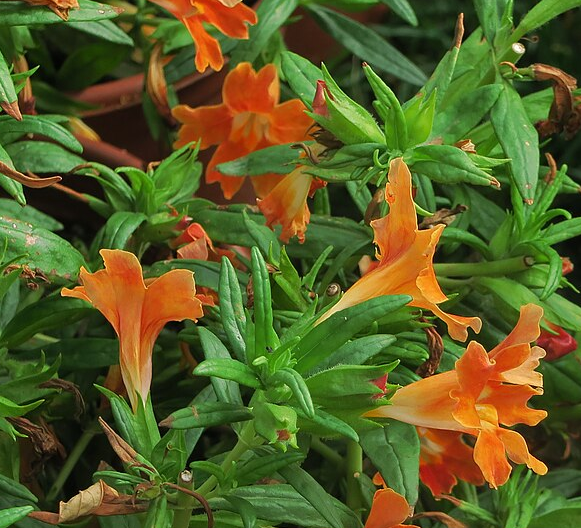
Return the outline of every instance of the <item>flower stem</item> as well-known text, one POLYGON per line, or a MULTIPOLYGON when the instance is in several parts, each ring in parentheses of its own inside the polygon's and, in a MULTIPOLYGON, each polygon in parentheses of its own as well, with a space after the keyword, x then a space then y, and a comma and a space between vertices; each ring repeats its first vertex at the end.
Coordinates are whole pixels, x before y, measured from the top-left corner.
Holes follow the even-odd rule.
MULTIPOLYGON (((251 423, 248 423, 242 430, 236 444, 224 460, 221 465, 222 470, 227 471, 231 468, 232 463, 240 459, 241 456, 253 446, 254 430, 251 423)), ((218 482, 217 478, 213 474, 195 491, 199 494, 207 498, 211 497, 218 482)))
POLYGON ((343 457, 323 442, 317 437, 313 437, 311 443, 311 448, 315 451, 321 455, 327 460, 335 465, 340 468, 344 465, 344 461, 343 457))
POLYGON ((84 431, 78 441, 69 454, 58 475, 46 496, 46 501, 50 503, 54 501, 60 492, 78 461, 95 435, 101 430, 97 428, 97 422, 92 422, 88 428, 84 431))
POLYGON ((505 275, 529 269, 534 263, 534 258, 527 256, 520 256, 489 262, 467 263, 448 263, 434 264, 435 274, 447 277, 465 277, 495 275, 505 275))
POLYGON ((362 449, 358 442, 351 440, 347 441, 346 468, 347 494, 346 502, 347 504, 358 516, 361 514, 362 505, 362 501, 359 478, 363 470, 362 463, 363 454, 362 449))
MULTIPOLYGON (((195 505, 195 498, 179 491, 177 499, 177 508, 174 512, 174 516, 172 524, 172 528, 187 528, 191 519, 192 511, 195 505)), ((178 485, 186 489, 192 490, 194 484, 191 472, 187 470, 181 473, 178 481, 178 485)))

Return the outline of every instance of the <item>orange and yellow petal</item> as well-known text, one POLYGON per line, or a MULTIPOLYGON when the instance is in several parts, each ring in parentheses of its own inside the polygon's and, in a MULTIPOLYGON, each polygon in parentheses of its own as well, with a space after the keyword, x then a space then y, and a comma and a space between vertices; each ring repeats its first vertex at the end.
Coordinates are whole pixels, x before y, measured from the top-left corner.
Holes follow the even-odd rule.
POLYGON ((521 307, 518 321, 514 328, 506 338, 493 349, 489 353, 491 358, 495 358, 496 354, 503 349, 514 345, 534 342, 540 336, 540 321, 543 314, 543 310, 540 306, 533 304, 528 304, 521 307))
POLYGON ((280 239, 287 244, 291 237, 297 236, 300 243, 304 242, 306 228, 310 218, 310 212, 307 205, 307 199, 311 184, 312 177, 305 172, 306 167, 302 166, 285 176, 263 200, 257 200, 258 207, 265 217, 268 226, 281 225, 282 229, 280 239))
POLYGON ((499 423, 508 426, 512 426, 521 423, 531 426, 534 426, 547 417, 547 412, 543 410, 533 409, 527 406, 527 404, 531 397, 542 394, 542 390, 537 389, 527 385, 509 385, 496 382, 489 382, 478 401, 482 404, 490 404, 496 409, 499 423))
POLYGON ((268 64, 257 72, 252 67, 249 62, 242 62, 228 74, 224 82, 222 93, 224 104, 231 110, 232 114, 237 114, 248 112, 262 114, 270 114, 278 102, 280 95, 280 84, 276 67, 272 64, 268 64))
POLYGON ((467 432, 470 432, 453 418, 452 413, 457 403, 449 396, 451 391, 459 387, 455 371, 450 371, 419 380, 397 390, 387 405, 381 406, 364 414, 368 417, 380 417, 391 418, 425 428, 467 432))
POLYGON ((192 17, 182 18, 182 21, 188 30, 195 44, 196 50, 195 61, 196 69, 202 73, 209 67, 216 71, 220 71, 224 64, 224 59, 219 42, 207 32, 202 23, 202 17, 198 16, 190 16, 192 17))
POLYGON ((200 148, 205 149, 210 146, 219 144, 227 140, 230 134, 232 123, 232 116, 229 110, 225 105, 205 106, 196 108, 192 108, 186 105, 178 105, 172 109, 172 114, 181 124, 174 147, 179 148, 190 142, 201 140, 200 148))
POLYGON ((497 488, 505 483, 508 479, 512 469, 506 457, 504 444, 498 437, 494 430, 484 429, 478 435, 474 449, 474 460, 482 471, 484 477, 492 488, 497 488))
POLYGON ((244 182, 244 178, 224 175, 214 168, 221 163, 234 160, 249 153, 242 144, 226 141, 218 146, 209 163, 206 170, 206 183, 212 183, 219 182, 224 196, 229 201, 240 189, 244 182))
POLYGON ((375 492, 370 513, 366 522, 364 528, 397 528, 410 515, 410 506, 404 497, 390 488, 385 488, 375 492))
POLYGON ((497 435, 504 445, 509 458, 516 463, 521 464, 526 464, 528 468, 540 475, 546 474, 548 470, 547 466, 541 461, 536 458, 529 453, 528 448, 524 439, 520 434, 515 431, 499 428, 497 435))
POLYGON ((285 102, 276 106, 269 115, 269 119, 270 125, 266 137, 273 144, 282 144, 305 140, 307 139, 309 129, 314 123, 313 119, 305 113, 306 108, 302 102, 296 98, 285 102))
POLYGON ((230 37, 238 39, 248 39, 248 24, 253 25, 257 23, 258 19, 255 11, 251 8, 239 2, 234 5, 225 5, 222 1, 222 5, 217 4, 215 0, 196 0, 196 4, 200 6, 202 11, 200 18, 204 21, 213 25, 222 33, 230 37))

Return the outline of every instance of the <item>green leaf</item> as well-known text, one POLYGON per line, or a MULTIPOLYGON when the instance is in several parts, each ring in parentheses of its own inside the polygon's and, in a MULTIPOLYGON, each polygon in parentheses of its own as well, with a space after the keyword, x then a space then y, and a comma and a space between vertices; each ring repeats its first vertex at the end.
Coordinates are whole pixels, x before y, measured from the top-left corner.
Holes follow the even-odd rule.
POLYGON ((360 443, 365 453, 370 459, 372 463, 379 471, 385 482, 397 492, 403 495, 411 506, 415 505, 418 499, 419 475, 419 461, 420 443, 415 426, 392 420, 381 429, 377 429, 360 434, 360 443))
POLYGON ((254 62, 258 57, 268 43, 272 35, 284 24, 294 11, 298 5, 298 0, 285 0, 283 3, 278 0, 264 0, 255 11, 259 20, 257 24, 249 28, 249 36, 248 40, 240 41, 237 45, 231 57, 231 66, 233 67, 243 61, 254 62))
POLYGON ((499 182, 491 175, 478 168, 467 154, 459 148, 448 145, 421 145, 407 151, 403 158, 413 171, 424 175, 434 181, 447 184, 468 183, 475 185, 493 186, 500 187, 499 182))
POLYGON ((577 217, 554 224, 549 225, 542 233, 542 241, 549 245, 553 245, 578 236, 581 235, 581 218, 577 217))
POLYGON ((254 528, 256 524, 256 514, 253 507, 251 503, 239 497, 233 496, 225 496, 225 498, 234 508, 240 515, 243 522, 244 528, 254 528))
POLYGON ((246 320, 241 289, 234 267, 227 257, 222 257, 218 293, 220 301, 220 319, 225 333, 232 350, 239 361, 246 362, 246 347, 244 339, 246 320))
POLYGON ((528 118, 521 99, 517 91, 507 82, 503 80, 503 89, 492 109, 490 118, 496 134, 505 154, 510 158, 511 176, 513 182, 516 186, 523 200, 529 204, 533 203, 537 184, 539 169, 539 152, 538 133, 528 118))
POLYGON ((6 145, 6 151, 12 159, 17 170, 26 174, 28 170, 36 174, 49 173, 66 173, 84 162, 84 159, 66 150, 59 145, 42 141, 22 141, 6 145))
POLYGON ((71 22, 69 19, 67 26, 94 36, 111 43, 127 46, 134 46, 135 44, 132 38, 124 31, 114 23, 109 20, 105 20, 78 22, 71 22))
MULTIPOLYGON (((9 195, 16 200, 19 205, 23 206, 27 203, 23 192, 23 188, 22 184, 14 180, 3 174, 0 174, 0 185, 9 195)), ((0 144, 0 161, 6 165, 11 169, 14 169, 14 164, 11 158, 0 144)))
POLYGON ((422 85, 426 80, 424 73, 414 64, 375 32, 350 18, 337 12, 321 6, 310 4, 308 8, 325 30, 329 32, 334 38, 355 55, 373 66, 414 85, 422 85))
POLYGON ((475 0, 474 4, 475 6, 477 15, 487 41, 490 47, 493 48, 495 36, 497 31, 500 27, 500 18, 498 10, 497 0, 475 0))
POLYGON ((71 90, 81 90, 95 83, 111 72, 120 65, 127 54, 129 50, 128 46, 110 43, 100 42, 85 45, 72 50, 67 56, 57 73, 55 81, 57 86, 71 90))
POLYGON ((167 503, 167 497, 164 493, 149 502, 147 513, 144 520, 143 528, 168 528, 170 525, 171 514, 168 516, 167 503))
MULTIPOLYGON (((193 259, 174 259, 167 261, 159 261, 152 265, 144 274, 148 277, 158 277, 170 270, 175 269, 187 269, 194 272, 196 285, 210 288, 217 291, 219 286, 220 268, 220 263, 193 259)), ((246 287, 249 278, 246 275, 238 270, 234 270, 239 283, 246 287)))
POLYGON ((164 203, 175 204, 189 198, 198 190, 202 171, 202 164, 197 159, 199 148, 197 143, 193 149, 191 144, 188 144, 175 151, 158 165, 151 178, 155 185, 155 199, 159 209, 164 203))
POLYGON ((280 469, 292 464, 300 462, 306 457, 303 452, 272 453, 269 448, 260 448, 256 450, 256 456, 246 461, 240 463, 236 465, 236 473, 235 480, 238 481, 239 486, 243 486, 252 484, 266 477, 271 477, 280 469))
MULTIPOLYGON (((267 485, 244 486, 235 489, 228 495, 234 495, 248 500, 253 506, 259 519, 263 519, 270 522, 269 525, 287 524, 293 526, 300 526, 306 528, 328 528, 332 526, 309 502, 288 484, 271 484, 267 485)), ((340 528, 361 528, 361 524, 349 509, 339 501, 329 496, 338 511, 343 523, 340 528)), ((210 499, 210 505, 217 510, 232 509, 224 498, 210 499)), ((202 527, 208 524, 206 519, 202 527)))
POLYGON ((315 414, 315 410, 308 386, 300 374, 291 368, 281 368, 274 373, 268 380, 268 384, 276 386, 282 384, 286 385, 290 388, 293 395, 302 410, 308 418, 313 418, 315 414))
POLYGON ((13 524, 27 516, 30 512, 34 511, 34 506, 20 506, 11 508, 0 510, 0 528, 6 528, 13 525, 13 524))
MULTIPOLYGON (((203 327, 198 327, 198 331, 205 358, 208 360, 214 360, 219 359, 223 360, 227 359, 232 360, 228 351, 222 342, 209 330, 203 327)), ((223 402, 231 404, 242 405, 242 399, 238 385, 235 382, 228 379, 221 379, 217 377, 211 377, 211 382, 219 402, 223 402)))
POLYGON ((202 361, 194 370, 194 375, 201 376, 209 376, 231 381, 257 389, 262 386, 261 382, 252 369, 239 361, 229 358, 215 358, 202 361))
POLYGON ((251 410, 241 405, 236 405, 224 402, 208 402, 202 403, 176 411, 158 425, 165 427, 169 427, 173 429, 189 429, 227 424, 249 420, 253 418, 251 410))
POLYGON ((441 245, 452 242, 459 242, 475 249, 487 258, 491 258, 490 248, 488 246, 481 238, 465 230, 448 226, 444 230, 440 239, 440 243, 441 245))
POLYGON ((293 92, 297 95, 310 111, 312 108, 312 103, 315 97, 317 81, 323 78, 321 70, 308 60, 295 53, 288 51, 284 51, 281 55, 281 67, 285 78, 293 92))
POLYGON ((18 499, 36 503, 38 500, 36 496, 22 484, 11 479, 4 475, 0 474, 0 495, 4 497, 11 497, 14 499, 18 499))
POLYGON ((412 300, 408 295, 395 295, 393 296, 382 296, 374 298, 335 313, 308 332, 293 350, 293 354, 297 361, 295 368, 300 374, 309 371, 354 336, 382 317, 404 306, 412 300))
POLYGON ((49 280, 59 284, 76 278, 81 266, 86 266, 82 255, 68 242, 50 231, 16 219, 0 216, 0 241, 9 240, 4 259, 9 260, 22 256, 18 261, 19 264, 26 264, 33 269, 38 268, 49 280))
POLYGON ((17 121, 10 117, 2 115, 0 118, 0 137, 3 135, 14 135, 37 134, 48 137, 72 151, 80 154, 83 150, 82 146, 74 136, 65 128, 53 120, 46 116, 40 116, 22 115, 22 121, 17 121))
POLYGON ((549 527, 568 528, 577 528, 579 524, 579 520, 581 517, 581 506, 574 506, 576 507, 563 508, 532 519, 526 528, 545 528, 549 527))
MULTIPOLYGON (((8 65, 4 58, 3 54, 0 51, 0 106, 6 110, 7 109, 15 114, 15 116, 19 116, 20 112, 18 109, 17 96, 8 65), (14 108, 14 103, 17 106, 14 108)), ((14 117, 10 117, 10 119, 14 119, 14 117)))
POLYGON ((319 436, 334 436, 339 435, 354 441, 359 442, 359 437, 354 428, 341 419, 319 408, 317 410, 315 416, 309 417, 299 408, 295 408, 298 416, 298 423, 300 430, 319 436))
POLYGON ((291 172, 300 158, 299 151, 291 148, 292 143, 287 144, 276 145, 258 150, 240 158, 230 161, 218 164, 215 168, 223 174, 230 176, 258 176, 270 173, 281 174, 286 174, 291 172))
POLYGON ((392 9, 394 13, 413 26, 417 26, 418 22, 417 17, 410 3, 406 0, 380 0, 385 4, 392 9))
POLYGON ((578 367, 578 360, 571 354, 552 362, 546 361, 541 362, 540 370, 543 375, 544 392, 540 401, 542 407, 554 405, 562 406, 563 411, 567 409, 568 405, 576 405, 581 403, 581 374, 578 367))
POLYGON ((257 357, 263 356, 267 354, 268 350, 274 350, 279 344, 279 340, 273 326, 272 300, 271 295, 269 274, 264 259, 257 247, 253 247, 251 256, 252 276, 252 281, 254 300, 254 306, 255 340, 254 353, 255 357, 248 357, 249 364, 257 357))
POLYGON ((511 41, 516 42, 529 32, 543 25, 568 10, 581 6, 581 0, 542 0, 535 5, 525 16, 521 21, 511 36, 511 41))
POLYGON ((87 302, 79 299, 69 298, 62 298, 58 296, 52 296, 41 300, 20 310, 4 329, 0 338, 0 345, 12 348, 26 341, 37 333, 71 324, 76 321, 81 319, 93 311, 87 302))
POLYGON ((331 498, 317 481, 308 473, 297 465, 293 465, 279 469, 279 472, 288 483, 313 506, 321 516, 326 520, 328 524, 334 528, 347 528, 347 526, 359 526, 358 519, 352 511, 348 525, 345 521, 343 512, 339 510, 331 498))
MULTIPOLYGON (((26 26, 40 24, 65 23, 63 19, 42 5, 36 6, 27 5, 25 10, 21 1, 2 1, 0 4, 0 26, 4 25, 9 26, 26 26)), ((68 22, 82 22, 113 18, 118 16, 120 11, 114 7, 104 4, 87 0, 79 0, 80 9, 70 9, 68 22)))
POLYGON ((112 215, 98 233, 91 247, 91 252, 96 258, 99 250, 104 248, 111 249, 126 249, 131 237, 135 232, 147 218, 143 213, 118 211, 112 215))
POLYGON ((498 84, 492 84, 481 86, 461 94, 453 103, 436 113, 431 137, 441 137, 445 144, 452 144, 467 137, 467 135, 474 127, 478 125, 496 102, 503 89, 502 85, 498 84))
MULTIPOLYGON (((366 336, 353 340, 346 343, 333 352, 319 363, 316 368, 317 371, 329 369, 342 364, 359 365, 364 363, 389 347, 396 341, 396 337, 388 334, 366 336)), ((305 374, 315 374, 312 370, 305 374)))

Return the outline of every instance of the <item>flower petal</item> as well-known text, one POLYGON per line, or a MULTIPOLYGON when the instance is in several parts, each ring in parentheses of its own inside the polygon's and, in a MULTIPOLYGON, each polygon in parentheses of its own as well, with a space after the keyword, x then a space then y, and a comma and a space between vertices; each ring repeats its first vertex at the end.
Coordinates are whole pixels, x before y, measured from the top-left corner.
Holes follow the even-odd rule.
POLYGON ((186 105, 178 105, 172 110, 172 114, 182 125, 179 130, 177 139, 174 146, 179 148, 192 141, 196 141, 201 140, 200 148, 205 149, 212 145, 220 144, 228 139, 232 125, 232 116, 229 110, 224 104, 219 105, 198 107, 194 109, 186 105))
POLYGON ((543 308, 534 304, 528 304, 521 307, 519 319, 513 330, 500 344, 490 351, 490 357, 493 358, 503 349, 517 344, 530 343, 536 340, 540 334, 540 328, 539 324, 543 314, 543 308))
POLYGON ((540 390, 533 388, 528 385, 509 385, 490 382, 480 399, 480 403, 493 405, 496 409, 499 423, 507 426, 511 426, 521 423, 531 426, 537 425, 541 421, 547 416, 547 412, 543 410, 532 409, 526 405, 531 397, 542 394, 540 390))
POLYGON ((506 458, 504 444, 493 431, 487 429, 481 431, 478 435, 474 449, 474 460, 480 468, 486 480, 493 489, 507 482, 512 469, 506 458))
POLYGON ((517 463, 521 464, 524 463, 537 474, 542 475, 546 474, 548 470, 547 466, 529 453, 525 440, 520 434, 515 431, 504 429, 499 429, 497 434, 499 438, 503 443, 510 459, 517 463))
MULTIPOLYGON (((248 39, 248 27, 246 23, 253 25, 257 23, 258 19, 254 10, 247 6, 238 2, 238 5, 217 5, 215 1, 211 0, 196 0, 196 2, 202 6, 203 13, 200 17, 203 21, 207 22, 215 26, 222 33, 230 37, 238 39, 248 39)), ((223 0, 219 0, 223 4, 223 0)))
POLYGON ((275 224, 283 226, 280 239, 287 244, 291 237, 297 236, 300 243, 304 242, 306 227, 310 218, 310 212, 307 205, 307 199, 311 183, 312 177, 305 173, 306 167, 300 166, 282 179, 270 193, 262 200, 257 200, 257 204, 267 221, 267 226, 271 227, 275 224))
POLYGON ((219 42, 207 32, 202 23, 202 17, 195 15, 188 17, 182 17, 181 20, 189 31, 195 44, 196 48, 195 64, 198 71, 203 73, 208 67, 216 71, 222 70, 224 61, 219 42))
POLYGON ((237 143, 226 141, 218 146, 209 163, 206 169, 206 183, 212 183, 219 182, 225 198, 229 200, 240 190, 244 182, 244 177, 225 176, 214 168, 221 163, 233 160, 248 154, 248 152, 241 143, 237 143))
POLYGON ((306 108, 302 102, 296 98, 276 106, 270 114, 270 124, 266 138, 273 144, 281 144, 305 140, 308 134, 308 130, 314 123, 313 119, 305 113, 306 108))
POLYGON ((242 62, 228 74, 224 82, 222 93, 224 102, 234 114, 246 112, 268 114, 272 112, 280 97, 280 86, 277 71, 274 64, 268 64, 256 73, 249 62, 242 62))
POLYGON ((394 528, 409 517, 410 509, 409 505, 404 497, 390 488, 382 489, 375 492, 370 513, 364 528, 394 528))

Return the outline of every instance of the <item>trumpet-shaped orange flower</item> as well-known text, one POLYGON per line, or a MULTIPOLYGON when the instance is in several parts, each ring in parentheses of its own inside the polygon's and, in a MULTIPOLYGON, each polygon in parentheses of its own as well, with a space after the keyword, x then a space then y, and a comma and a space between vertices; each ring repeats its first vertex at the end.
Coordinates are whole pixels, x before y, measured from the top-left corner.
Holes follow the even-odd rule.
MULTIPOLYGON (((250 63, 241 63, 226 76, 222 91, 223 102, 219 105, 194 108, 184 105, 179 105, 173 109, 173 116, 182 124, 174 147, 178 148, 192 141, 201 140, 200 148, 205 149, 213 145, 219 145, 206 169, 206 181, 210 183, 219 182, 225 197, 230 200, 242 186, 244 178, 240 177, 225 176, 216 170, 216 165, 239 158, 257 150, 270 146, 306 140, 308 129, 314 121, 304 113, 305 108, 301 100, 295 99, 279 104, 280 85, 276 67, 272 64, 267 65, 257 72, 252 67, 250 63)), ((283 177, 275 173, 251 178, 258 198, 264 198, 283 177)))
POLYGON ((339 302, 323 315, 319 322, 327 318, 332 314, 372 298, 384 295, 406 294, 412 296, 411 306, 430 310, 447 324, 450 336, 454 339, 463 341, 467 339, 467 328, 471 327, 474 331, 479 332, 482 324, 478 317, 465 317, 448 314, 436 305, 447 300, 437 281, 433 266, 433 255, 445 225, 440 225, 428 230, 419 230, 412 194, 411 173, 402 158, 391 160, 386 191, 386 199, 390 206, 388 215, 371 223, 375 236, 374 242, 378 247, 379 263, 347 290, 339 302))
POLYGON ((217 71, 223 67, 224 61, 219 42, 207 32, 203 25, 205 23, 212 25, 225 35, 238 39, 248 39, 248 24, 256 24, 257 20, 256 13, 249 7, 245 5, 239 0, 151 0, 171 13, 186 26, 196 46, 195 64, 198 71, 204 72, 208 66, 217 71))
POLYGON ((306 229, 310 219, 310 213, 307 203, 307 197, 312 197, 317 189, 327 184, 307 174, 308 166, 300 165, 281 180, 263 200, 257 199, 258 207, 267 220, 267 226, 282 225, 280 239, 286 243, 294 236, 298 237, 300 243, 304 242, 306 229))
POLYGON ((374 484, 383 486, 382 488, 375 492, 370 513, 366 522, 364 528, 420 528, 415 525, 403 525, 402 523, 410 516, 411 512, 410 506, 404 497, 387 486, 379 474, 376 474, 373 479, 374 484))
POLYGON ((530 426, 536 425, 548 415, 545 411, 528 408, 527 403, 531 397, 542 393, 542 375, 534 370, 546 352, 537 346, 531 348, 530 343, 538 338, 542 308, 529 304, 522 308, 518 323, 511 334, 488 354, 480 344, 474 341, 470 342, 463 356, 456 362, 454 370, 432 376, 413 383, 398 390, 387 405, 371 411, 366 415, 389 417, 421 427, 462 432, 476 437, 473 456, 485 479, 494 489, 509 479, 511 468, 506 456, 516 463, 524 463, 537 474, 546 474, 546 465, 529 453, 525 440, 518 432, 501 427, 523 423, 530 426))
POLYGON ((63 296, 80 298, 93 304, 112 325, 120 340, 120 364, 122 377, 134 410, 138 407, 139 397, 144 403, 147 399, 152 375, 152 352, 155 341, 167 322, 188 319, 196 320, 203 315, 201 303, 196 297, 195 285, 192 272, 185 270, 173 270, 145 284, 141 266, 135 255, 124 251, 102 249, 100 253, 105 263, 105 269, 92 273, 81 267, 80 276, 81 286, 60 291, 63 296))
POLYGON ((434 496, 438 496, 442 494, 449 494, 457 483, 458 478, 475 485, 481 485, 485 482, 482 472, 475 462, 473 456, 473 448, 463 441, 461 432, 430 429, 417 427, 420 440, 420 479, 431 491, 434 496))

